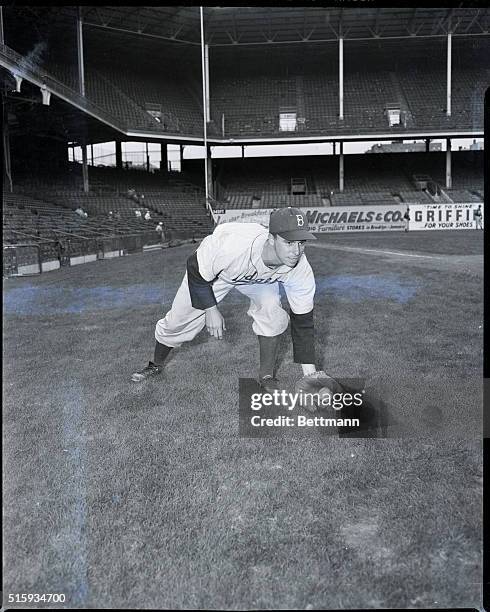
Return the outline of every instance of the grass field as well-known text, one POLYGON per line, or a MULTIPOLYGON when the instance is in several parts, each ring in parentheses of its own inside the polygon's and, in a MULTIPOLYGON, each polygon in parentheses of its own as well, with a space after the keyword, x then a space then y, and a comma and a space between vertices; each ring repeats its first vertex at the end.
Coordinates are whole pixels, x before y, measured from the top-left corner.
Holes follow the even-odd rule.
MULTIPOLYGON (((234 290, 221 305, 228 331, 221 343, 202 334, 193 342, 173 352, 162 377, 142 386, 129 382, 131 372, 145 364, 152 355, 154 324, 170 306, 193 246, 98 262, 32 277, 4 281, 4 606, 9 593, 65 593, 67 608, 304 609, 481 607, 481 468, 483 231, 327 235, 306 251, 317 278, 316 321, 319 354, 325 369, 337 377, 361 377, 388 409, 388 439, 312 436, 300 438, 242 439, 238 437, 238 378, 257 376, 258 348, 247 313, 247 299, 234 290)), ((288 386, 300 375, 285 337, 279 375, 288 386)))

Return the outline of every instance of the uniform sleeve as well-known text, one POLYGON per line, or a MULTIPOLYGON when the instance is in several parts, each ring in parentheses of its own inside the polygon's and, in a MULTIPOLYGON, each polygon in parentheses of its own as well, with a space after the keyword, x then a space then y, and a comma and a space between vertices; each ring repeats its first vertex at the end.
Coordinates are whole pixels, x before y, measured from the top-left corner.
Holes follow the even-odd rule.
POLYGON ((314 298, 316 286, 312 268, 304 256, 283 284, 291 309, 291 332, 293 347, 293 357, 295 363, 315 364, 314 321, 313 314, 314 298))
POLYGON ((291 310, 295 314, 304 314, 313 310, 314 302, 314 298, 316 286, 313 272, 309 263, 304 254, 297 266, 288 274, 286 279, 282 281, 291 310))
POLYGON ((217 304, 217 302, 212 287, 212 281, 205 280, 200 273, 197 258, 197 252, 195 252, 187 259, 187 271, 189 292, 192 306, 197 309, 204 310, 217 304))
POLYGON ((219 274, 220 270, 216 268, 217 262, 219 262, 220 242, 216 236, 210 235, 203 240, 198 248, 187 260, 187 267, 188 283, 192 307, 202 310, 215 306, 217 302, 212 288, 212 284, 219 274))
POLYGON ((203 279, 212 282, 218 275, 222 268, 218 268, 220 259, 221 243, 220 239, 213 233, 205 238, 201 243, 196 251, 197 261, 199 272, 203 279))

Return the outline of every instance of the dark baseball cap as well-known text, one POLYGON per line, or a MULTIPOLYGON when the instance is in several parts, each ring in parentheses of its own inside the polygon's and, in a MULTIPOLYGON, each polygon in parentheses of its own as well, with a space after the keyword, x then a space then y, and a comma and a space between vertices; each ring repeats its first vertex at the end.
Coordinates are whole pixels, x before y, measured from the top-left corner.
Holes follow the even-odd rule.
POLYGON ((269 229, 270 233, 279 235, 286 240, 298 241, 303 240, 316 240, 316 237, 308 231, 308 222, 304 213, 296 208, 288 207, 273 211, 270 216, 269 229))

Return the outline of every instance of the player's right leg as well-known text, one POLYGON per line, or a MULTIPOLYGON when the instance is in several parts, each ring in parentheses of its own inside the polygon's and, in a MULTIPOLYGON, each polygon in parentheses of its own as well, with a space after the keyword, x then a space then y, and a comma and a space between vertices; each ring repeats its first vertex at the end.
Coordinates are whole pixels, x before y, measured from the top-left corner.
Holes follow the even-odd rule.
MULTIPOLYGON (((192 306, 188 284, 186 273, 174 299, 171 308, 164 317, 158 321, 155 328, 155 348, 153 360, 141 370, 133 373, 131 379, 135 382, 142 382, 161 373, 165 361, 173 348, 177 348, 185 342, 192 341, 205 326, 205 312, 192 306)), ((213 291, 218 302, 223 299, 233 286, 217 280, 213 287, 213 291)))
POLYGON ((195 309, 192 307, 186 274, 174 298, 171 309, 167 313, 164 318, 158 321, 155 328, 155 347, 153 361, 149 362, 147 366, 141 370, 133 373, 131 381, 142 382, 161 373, 163 365, 172 349, 178 347, 184 342, 192 340, 203 328, 205 324, 204 311, 195 309))
POLYGON ((149 361, 148 365, 141 370, 133 373, 131 378, 133 382, 142 382, 161 373, 164 362, 173 347, 170 347, 157 341, 156 342, 153 361, 149 361))

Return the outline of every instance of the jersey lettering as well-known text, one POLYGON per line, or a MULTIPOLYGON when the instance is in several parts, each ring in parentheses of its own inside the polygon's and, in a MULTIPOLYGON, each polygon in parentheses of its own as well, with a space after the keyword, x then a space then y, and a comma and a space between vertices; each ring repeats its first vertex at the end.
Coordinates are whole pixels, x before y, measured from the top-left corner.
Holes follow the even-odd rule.
POLYGON ((298 227, 300 227, 304 226, 304 220, 303 216, 298 214, 297 216, 296 214, 297 219, 298 227))
POLYGON ((245 274, 239 275, 234 278, 232 278, 230 282, 234 284, 255 284, 274 283, 278 279, 272 278, 258 278, 258 272, 254 271, 253 273, 249 274, 245 274))

